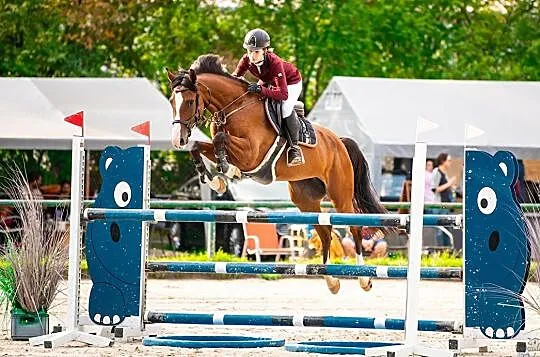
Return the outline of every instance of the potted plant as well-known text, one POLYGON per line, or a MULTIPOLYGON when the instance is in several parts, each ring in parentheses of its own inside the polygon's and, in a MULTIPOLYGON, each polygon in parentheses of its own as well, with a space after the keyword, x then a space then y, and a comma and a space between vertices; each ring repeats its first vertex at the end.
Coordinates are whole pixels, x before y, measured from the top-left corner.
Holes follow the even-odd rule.
POLYGON ((7 230, 4 248, 0 246, 0 306, 4 305, 4 309, 11 309, 11 335, 13 340, 26 340, 33 337, 49 333, 48 313, 59 290, 59 285, 67 268, 68 260, 68 233, 56 222, 56 218, 47 219, 44 213, 44 208, 40 200, 41 196, 35 187, 31 187, 20 169, 15 166, 9 170, 10 174, 1 186, 10 199, 15 200, 14 211, 18 216, 18 229, 7 230))

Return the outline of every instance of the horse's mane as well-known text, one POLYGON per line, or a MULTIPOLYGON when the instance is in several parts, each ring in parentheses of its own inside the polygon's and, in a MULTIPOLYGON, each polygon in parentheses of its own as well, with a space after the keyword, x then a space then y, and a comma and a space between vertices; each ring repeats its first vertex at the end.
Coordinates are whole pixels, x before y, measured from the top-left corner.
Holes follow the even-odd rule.
POLYGON ((248 82, 241 78, 233 76, 224 69, 222 63, 222 59, 220 56, 213 54, 206 54, 198 57, 189 68, 194 70, 196 74, 209 73, 223 76, 234 80, 244 84, 248 84, 248 82))

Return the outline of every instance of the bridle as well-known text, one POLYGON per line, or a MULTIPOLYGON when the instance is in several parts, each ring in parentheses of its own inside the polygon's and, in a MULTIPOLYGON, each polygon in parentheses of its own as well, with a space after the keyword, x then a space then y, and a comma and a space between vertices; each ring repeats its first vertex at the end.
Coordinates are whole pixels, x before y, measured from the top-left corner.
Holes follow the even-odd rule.
MULTIPOLYGON (((195 90, 196 95, 195 104, 196 108, 194 113, 189 119, 185 120, 181 119, 179 113, 178 115, 179 119, 173 120, 172 124, 176 124, 179 123, 188 127, 188 128, 200 125, 207 120, 200 112, 199 101, 200 95, 198 90, 195 90)), ((186 88, 181 90, 174 90, 174 93, 181 93, 187 91, 192 90, 186 88)), ((205 107, 206 109, 206 103, 204 103, 205 107)))
POLYGON ((183 71, 181 76, 176 77, 171 83, 171 88, 174 93, 189 91, 195 92, 196 96, 195 101, 196 108, 192 116, 186 120, 181 119, 181 118, 173 120, 172 125, 179 123, 186 126, 191 133, 191 128, 198 126, 204 123, 210 124, 215 123, 218 129, 226 124, 229 117, 250 105, 259 101, 260 99, 253 100, 227 113, 224 111, 249 93, 248 90, 241 95, 222 108, 212 113, 208 108, 212 101, 212 94, 211 90, 207 85, 200 81, 196 81, 195 85, 190 79, 187 72, 183 71), (208 100, 203 102, 204 106, 202 113, 199 106, 200 94, 198 86, 199 84, 207 90, 209 96, 208 100), (211 117, 204 117, 204 111, 207 110, 211 113, 211 117), (181 86, 185 88, 178 90, 174 89, 181 86))
MULTIPOLYGON (((172 125, 179 123, 186 126, 191 132, 191 128, 199 125, 203 123, 206 119, 200 112, 199 102, 200 94, 196 85, 192 83, 186 71, 182 71, 171 83, 171 88, 174 93, 181 93, 187 91, 192 91, 196 93, 195 106, 195 111, 189 119, 185 120, 181 119, 178 112, 178 119, 173 120, 172 125), (176 87, 184 87, 184 89, 177 90, 176 87)), ((210 97, 211 99, 211 90, 207 87, 210 97)), ((207 103, 203 103, 206 109, 207 103)))

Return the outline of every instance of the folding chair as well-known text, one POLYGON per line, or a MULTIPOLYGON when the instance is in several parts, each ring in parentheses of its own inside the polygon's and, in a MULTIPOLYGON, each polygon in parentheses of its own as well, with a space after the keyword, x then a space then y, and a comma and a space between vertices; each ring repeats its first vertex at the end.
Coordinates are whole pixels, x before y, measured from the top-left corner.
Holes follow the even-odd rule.
POLYGON ((282 235, 278 241, 278 237, 275 224, 263 223, 243 223, 243 229, 245 238, 243 248, 242 257, 246 257, 249 254, 255 254, 256 262, 261 262, 261 255, 276 255, 276 262, 280 260, 281 255, 290 255, 293 261, 296 257, 296 252, 300 257, 303 253, 304 249, 302 245, 303 237, 295 237, 288 235, 282 235), (290 246, 287 247, 283 247, 286 240, 290 246))

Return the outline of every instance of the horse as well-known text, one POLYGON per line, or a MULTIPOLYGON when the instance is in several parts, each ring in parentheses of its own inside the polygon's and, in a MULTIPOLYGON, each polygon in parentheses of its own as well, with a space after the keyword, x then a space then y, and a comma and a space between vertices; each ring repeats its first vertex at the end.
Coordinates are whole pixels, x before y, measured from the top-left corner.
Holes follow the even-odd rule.
MULTIPOLYGON (((198 56, 188 70, 167 71, 171 93, 170 101, 173 119, 172 138, 173 146, 180 149, 190 144, 189 149, 202 183, 210 179, 210 187, 219 192, 224 192, 227 184, 222 175, 232 178, 241 178, 243 173, 250 172, 262 162, 278 136, 265 115, 265 108, 261 96, 247 92, 248 82, 241 78, 234 77, 225 70, 219 56, 212 54, 198 56), (200 142, 188 142, 192 129, 203 124, 210 125, 212 143, 200 142), (215 163, 219 175, 213 176, 205 166, 201 154, 215 163), (212 115, 204 116, 206 110, 212 115)), ((313 125, 317 138, 316 146, 303 148, 305 162, 302 166, 287 167, 285 155, 280 155, 275 164, 275 181, 287 181, 291 200, 301 212, 321 212, 320 201, 327 196, 331 201, 336 211, 340 213, 388 213, 379 201, 370 179, 368 164, 357 143, 349 138, 341 138, 325 127, 313 125)), ((323 265, 328 263, 332 225, 319 224, 315 228, 322 240, 323 251, 322 258, 323 265)), ((361 227, 350 227, 356 244, 356 265, 364 264, 361 248, 361 227)), ((339 279, 331 276, 325 276, 328 289, 335 295, 340 289, 339 279)), ((360 287, 368 292, 372 287, 371 278, 359 277, 360 287)))

